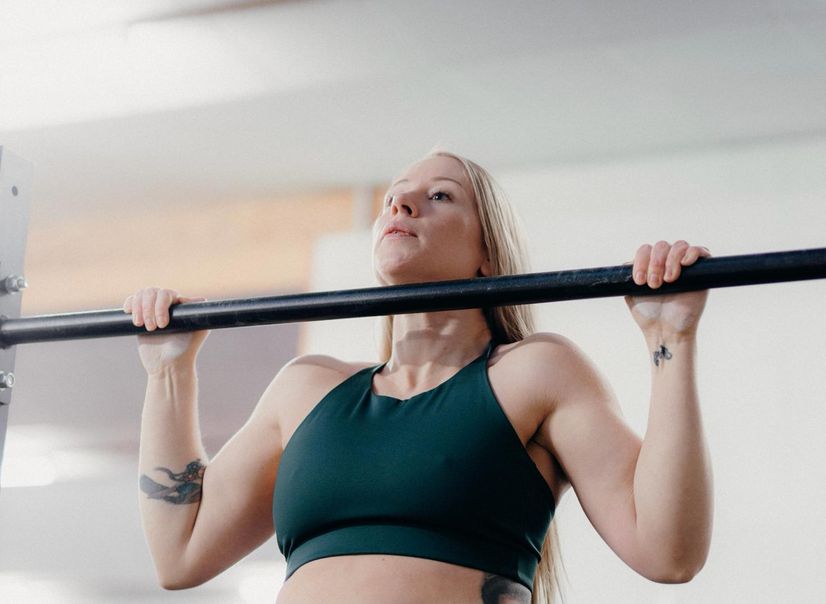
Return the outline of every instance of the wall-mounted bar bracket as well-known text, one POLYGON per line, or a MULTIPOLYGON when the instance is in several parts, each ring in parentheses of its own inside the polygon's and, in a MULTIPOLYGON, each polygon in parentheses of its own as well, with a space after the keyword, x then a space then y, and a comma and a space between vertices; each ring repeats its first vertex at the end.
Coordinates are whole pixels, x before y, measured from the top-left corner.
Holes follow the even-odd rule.
MULTIPOLYGON (((4 148, 0 146, 0 319, 11 319, 20 317, 22 289, 26 287, 23 269, 29 217, 29 206, 31 197, 32 167, 29 163, 14 155, 4 148)), ((0 475, 2 471, 2 461, 9 410, 15 378, 14 373, 15 347, 0 349, 0 475)))

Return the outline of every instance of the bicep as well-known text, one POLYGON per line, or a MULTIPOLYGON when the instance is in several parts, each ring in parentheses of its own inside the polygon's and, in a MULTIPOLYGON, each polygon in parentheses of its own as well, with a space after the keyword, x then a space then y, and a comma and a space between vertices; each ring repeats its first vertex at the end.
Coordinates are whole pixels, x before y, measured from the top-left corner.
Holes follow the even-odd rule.
POLYGON ((603 539, 622 560, 640 573, 641 567, 636 539, 636 513, 633 489, 634 475, 642 441, 624 420, 620 407, 610 386, 594 365, 577 347, 570 343, 561 351, 555 351, 554 405, 541 426, 543 440, 550 444, 554 455, 567 475, 586 516, 603 539))

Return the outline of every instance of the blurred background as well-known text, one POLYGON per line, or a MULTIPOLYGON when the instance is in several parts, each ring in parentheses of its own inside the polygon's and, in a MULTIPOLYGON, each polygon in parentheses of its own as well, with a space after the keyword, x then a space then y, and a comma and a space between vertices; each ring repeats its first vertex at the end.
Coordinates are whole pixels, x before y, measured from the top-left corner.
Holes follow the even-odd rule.
MULTIPOLYGON (((575 1, 455 1, 1 0, 0 5, 0 147, 34 164, 22 313, 27 315, 120 307, 126 296, 150 284, 215 299, 372 286, 370 226, 385 188, 397 173, 438 144, 480 162, 497 176, 525 224, 534 272, 620 264, 642 243, 683 238, 723 255, 825 246, 826 240, 826 4, 821 0, 575 1)), ((570 491, 557 509, 567 603, 825 602, 826 512, 825 284, 810 282, 712 291, 700 331, 699 387, 714 468, 716 512, 712 550, 704 570, 688 585, 650 583, 623 564, 596 534, 570 491)), ((133 337, 18 346, 0 493, 0 599, 4 602, 272 603, 284 579, 284 561, 273 540, 203 587, 168 593, 157 585, 138 517, 137 452, 145 378, 133 337)), ((298 354, 317 351, 363 362, 377 359, 375 318, 213 331, 199 357, 202 433, 211 456, 241 426, 279 367, 298 354)), ((591 356, 613 385, 628 423, 643 437, 648 415, 649 355, 622 299, 536 305, 540 329, 568 335, 591 356)))

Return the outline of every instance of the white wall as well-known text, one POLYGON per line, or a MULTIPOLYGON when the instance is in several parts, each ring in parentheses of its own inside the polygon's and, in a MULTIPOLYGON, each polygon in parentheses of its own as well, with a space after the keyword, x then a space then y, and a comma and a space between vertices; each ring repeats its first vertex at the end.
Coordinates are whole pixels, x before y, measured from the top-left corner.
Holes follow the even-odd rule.
MULTIPOLYGON (((826 579, 819 570, 826 559, 826 526, 821 520, 826 510, 826 445, 820 434, 826 425, 824 353, 826 281, 808 282, 712 290, 699 334, 699 382, 705 425, 713 460, 716 508, 713 544, 705 569, 688 585, 652 584, 624 565, 593 530, 571 491, 557 510, 561 543, 568 579, 565 591, 571 604, 599 602, 813 602, 826 600, 826 579)), ((639 243, 682 238, 709 247, 715 256, 826 246, 826 139, 757 147, 732 147, 711 151, 549 169, 504 172, 497 175, 526 225, 533 272, 610 265, 630 260, 639 243)), ((614 387, 628 423, 643 437, 648 414, 649 354, 621 298, 536 305, 541 330, 560 332, 576 341, 598 364, 614 387)), ((372 286, 369 232, 327 236, 316 248, 313 289, 324 290, 372 286)), ((303 324, 303 349, 363 360, 376 359, 373 318, 303 324)))

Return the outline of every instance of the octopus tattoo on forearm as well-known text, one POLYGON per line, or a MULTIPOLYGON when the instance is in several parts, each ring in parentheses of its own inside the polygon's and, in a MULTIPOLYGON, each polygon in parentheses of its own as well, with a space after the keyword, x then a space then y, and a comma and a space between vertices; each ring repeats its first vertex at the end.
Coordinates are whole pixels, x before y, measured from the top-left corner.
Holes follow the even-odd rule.
POLYGON ((201 498, 201 488, 205 467, 198 458, 188 464, 182 473, 174 473, 168 468, 158 466, 154 469, 163 472, 172 480, 178 483, 171 486, 166 486, 154 481, 146 475, 140 475, 140 488, 151 499, 158 499, 175 504, 185 504, 199 502, 201 498))

